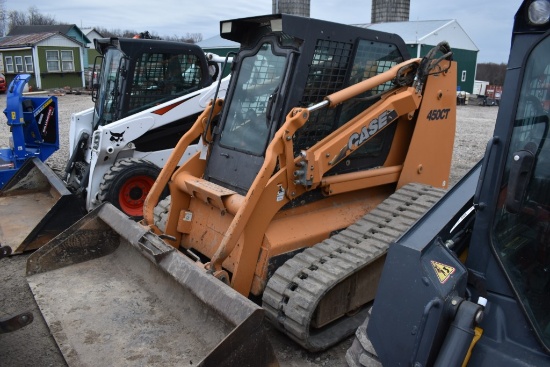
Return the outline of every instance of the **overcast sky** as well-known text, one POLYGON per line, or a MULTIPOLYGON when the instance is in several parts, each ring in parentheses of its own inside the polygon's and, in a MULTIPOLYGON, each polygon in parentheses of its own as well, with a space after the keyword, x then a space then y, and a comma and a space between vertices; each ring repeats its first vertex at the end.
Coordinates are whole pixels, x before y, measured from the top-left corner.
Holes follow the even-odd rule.
MULTIPOLYGON (((7 10, 27 11, 30 6, 36 6, 40 13, 50 15, 60 22, 75 24, 80 27, 102 27, 108 29, 132 30, 153 32, 161 36, 184 36, 188 33, 201 33, 204 40, 218 34, 220 20, 232 19, 272 13, 272 0, 215 0, 211 1, 183 0, 86 0, 49 0, 45 2, 38 2, 34 0, 7 0, 5 4, 7 10)), ((479 49, 478 62, 507 62, 508 58, 513 19, 521 0, 465 0, 453 1, 431 0, 411 0, 410 21, 456 19, 479 49)), ((348 24, 369 23, 371 19, 371 0, 311 0, 311 17, 348 24)))

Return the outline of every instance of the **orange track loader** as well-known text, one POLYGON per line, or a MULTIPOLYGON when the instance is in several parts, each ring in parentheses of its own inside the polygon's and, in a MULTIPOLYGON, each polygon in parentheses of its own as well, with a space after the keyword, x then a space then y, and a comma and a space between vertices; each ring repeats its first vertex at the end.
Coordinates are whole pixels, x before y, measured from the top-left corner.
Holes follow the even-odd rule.
MULTIPOLYGON (((77 343, 86 350, 83 321, 101 318, 126 330, 115 334, 130 341, 140 328, 139 323, 154 324, 159 331, 151 332, 155 347, 166 348, 153 335, 185 344, 188 338, 201 338, 200 329, 216 332, 201 358, 220 355, 219 345, 230 345, 244 359, 231 359, 230 366, 253 357, 245 352, 262 346, 251 365, 274 364, 271 348, 264 340, 262 321, 264 311, 271 323, 311 352, 325 349, 353 333, 364 317, 365 306, 372 301, 387 247, 441 196, 448 183, 456 119, 456 67, 447 44, 440 45, 422 59, 409 59, 403 41, 396 35, 291 15, 271 15, 220 22, 221 36, 242 44, 238 55, 233 58, 232 77, 225 100, 214 100, 177 144, 144 203, 144 220, 137 225, 106 203, 28 258, 28 280, 48 324, 56 324, 56 340, 64 339, 65 355, 83 361, 88 353, 75 353, 77 343), (179 167, 178 163, 187 146, 198 140, 202 149, 179 167), (183 323, 171 338, 162 312, 183 323), (253 316, 256 337, 244 338, 253 316), (89 304, 95 296, 109 307, 97 308, 89 304), (170 197, 159 201, 167 185, 170 197), (86 309, 68 318, 68 311, 86 309), (88 286, 95 295, 81 293, 88 286), (137 308, 131 298, 140 295, 137 308)), ((94 349, 108 350, 114 334, 98 324, 85 327, 94 334, 94 349)), ((126 358, 143 356, 136 346, 126 358)), ((173 357, 165 350, 156 352, 160 359, 173 357)), ((179 351, 194 362, 198 358, 179 351)))

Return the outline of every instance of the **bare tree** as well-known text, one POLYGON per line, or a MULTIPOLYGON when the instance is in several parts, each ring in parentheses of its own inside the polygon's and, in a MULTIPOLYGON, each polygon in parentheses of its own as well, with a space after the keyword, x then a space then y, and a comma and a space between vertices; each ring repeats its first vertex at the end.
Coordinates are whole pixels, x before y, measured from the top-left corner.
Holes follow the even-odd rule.
POLYGON ((36 25, 56 25, 61 23, 56 21, 54 16, 49 15, 40 13, 40 12, 36 6, 30 6, 27 12, 19 11, 10 11, 7 16, 8 22, 8 34, 15 26, 36 25))
POLYGON ((60 22, 56 21, 54 16, 52 16, 48 14, 44 14, 40 13, 40 12, 36 6, 31 6, 28 10, 28 25, 53 25, 60 24, 60 22))
MULTIPOLYGON (((14 27, 24 25, 50 25, 67 24, 63 22, 56 21, 54 16, 41 13, 36 6, 30 6, 27 11, 6 11, 6 0, 0 0, 0 36, 3 36, 11 31, 14 27)), ((138 31, 127 29, 107 29, 103 27, 96 26, 95 29, 105 37, 124 37, 131 38, 142 33, 147 32, 146 30, 138 31)), ((196 43, 202 41, 203 38, 201 33, 188 33, 183 37, 178 35, 161 37, 155 32, 149 32, 150 37, 154 39, 162 39, 181 42, 196 43)))
POLYGON ((197 43, 203 40, 202 34, 200 33, 187 33, 185 39, 186 37, 187 42, 193 43, 197 43))
POLYGON ((166 40, 180 42, 192 43, 196 43, 202 41, 202 34, 200 33, 188 33, 184 36, 179 36, 175 34, 176 35, 170 36, 165 36, 164 39, 166 40))
POLYGON ((6 0, 0 0, 0 36, 5 36, 7 33, 7 24, 8 14, 6 8, 6 0))
POLYGON ((477 80, 486 81, 493 85, 503 85, 506 72, 507 64, 503 63, 499 64, 493 63, 480 63, 477 65, 476 78, 477 80))
POLYGON ((16 26, 23 25, 27 25, 27 18, 25 13, 24 12, 16 11, 10 11, 8 14, 8 33, 16 26))

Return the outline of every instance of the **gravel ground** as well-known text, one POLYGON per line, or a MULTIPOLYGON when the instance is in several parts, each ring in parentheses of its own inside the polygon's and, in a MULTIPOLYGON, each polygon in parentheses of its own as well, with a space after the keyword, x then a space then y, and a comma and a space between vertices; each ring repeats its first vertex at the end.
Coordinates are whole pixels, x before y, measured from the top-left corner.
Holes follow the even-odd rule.
MULTIPOLYGON (((65 363, 41 316, 24 277, 24 271, 27 255, 19 255, 0 260, 0 319, 25 311, 32 311, 34 315, 34 322, 28 326, 15 332, 0 335, 0 366, 65 366, 65 363)), ((452 187, 483 155, 486 143, 492 134, 498 107, 458 106, 457 117, 457 129, 450 181, 452 187)), ((325 352, 316 354, 307 353, 280 333, 270 330, 269 334, 281 366, 325 366, 342 367, 347 366, 344 358, 346 350, 351 346, 352 337, 325 352)), ((68 94, 59 97, 60 140, 65 145, 46 162, 55 170, 62 170, 68 157, 68 129, 71 113, 93 106, 90 96, 85 94, 80 95, 68 94)), ((0 146, 7 146, 9 134, 6 119, 2 116, 0 124, 0 146)), ((3 95, 0 99, 0 109, 4 111, 6 100, 3 95)))

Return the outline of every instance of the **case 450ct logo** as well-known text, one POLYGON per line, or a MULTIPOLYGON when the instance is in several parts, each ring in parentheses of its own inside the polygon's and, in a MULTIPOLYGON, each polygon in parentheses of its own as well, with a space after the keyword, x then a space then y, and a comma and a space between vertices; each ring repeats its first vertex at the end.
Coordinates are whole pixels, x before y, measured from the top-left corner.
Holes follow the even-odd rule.
POLYGON ((426 117, 428 121, 441 120, 447 119, 450 111, 450 107, 445 109, 436 109, 429 111, 427 117, 426 117))
POLYGON ((347 145, 348 150, 353 150, 361 145, 372 136, 375 134, 398 117, 395 110, 388 110, 383 112, 376 118, 371 121, 368 126, 365 126, 362 128, 360 133, 353 133, 350 137, 347 145))
POLYGON ((345 157, 348 152, 354 150, 366 142, 371 137, 386 126, 395 120, 398 116, 396 110, 387 110, 382 112, 379 116, 370 121, 368 125, 362 127, 361 130, 350 135, 348 142, 333 159, 329 162, 332 166, 345 157))

